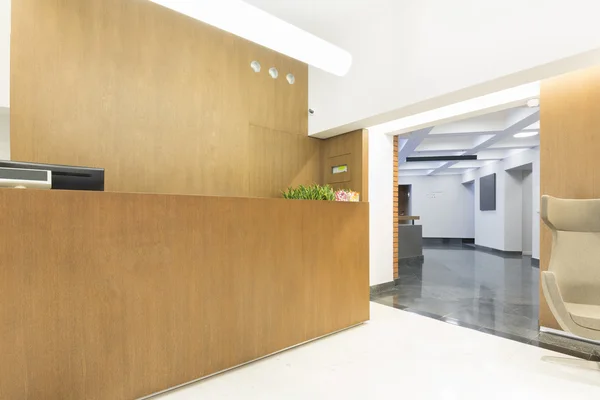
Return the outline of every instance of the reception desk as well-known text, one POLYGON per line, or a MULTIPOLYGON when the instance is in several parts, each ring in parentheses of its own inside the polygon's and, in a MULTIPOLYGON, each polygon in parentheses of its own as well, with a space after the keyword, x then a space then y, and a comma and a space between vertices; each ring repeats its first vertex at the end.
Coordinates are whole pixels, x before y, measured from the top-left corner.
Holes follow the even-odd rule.
POLYGON ((0 199, 0 399, 134 399, 193 381, 299 344, 361 323, 369 319, 369 271, 368 204, 173 195, 2 189, 0 199))
POLYGON ((415 225, 414 222, 420 220, 420 216, 400 216, 398 222, 398 268, 411 265, 420 266, 423 260, 423 246, 422 225, 415 225))

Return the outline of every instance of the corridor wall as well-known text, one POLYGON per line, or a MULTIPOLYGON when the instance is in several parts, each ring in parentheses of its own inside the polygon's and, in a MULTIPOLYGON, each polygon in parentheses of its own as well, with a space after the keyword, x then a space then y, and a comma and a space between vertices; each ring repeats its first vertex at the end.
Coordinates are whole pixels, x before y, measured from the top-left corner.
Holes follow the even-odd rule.
POLYGON ((475 181, 475 243, 479 245, 505 251, 522 251, 522 226, 521 222, 522 216, 522 172, 512 173, 509 171, 531 163, 532 174, 531 178, 532 192, 532 223, 531 227, 532 247, 532 258, 539 258, 539 240, 536 234, 539 230, 539 191, 536 184, 539 180, 539 149, 535 148, 512 155, 503 160, 486 165, 478 169, 465 173, 462 178, 463 182, 475 181), (479 178, 494 173, 496 174, 496 193, 497 197, 496 210, 492 211, 481 211, 479 204, 479 178))
POLYGON ((462 175, 415 176, 404 176, 400 172, 399 185, 411 185, 411 213, 422 218, 414 224, 423 225, 423 238, 474 238, 474 194, 462 184, 462 175))

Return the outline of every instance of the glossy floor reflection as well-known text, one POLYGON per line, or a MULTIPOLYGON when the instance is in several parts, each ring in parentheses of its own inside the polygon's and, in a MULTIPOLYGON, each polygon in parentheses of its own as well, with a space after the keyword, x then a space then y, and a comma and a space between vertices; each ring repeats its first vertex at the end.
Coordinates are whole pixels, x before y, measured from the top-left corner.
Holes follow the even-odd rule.
POLYGON ((399 272, 399 284, 394 289, 373 296, 372 300, 382 304, 432 317, 447 322, 523 342, 564 352, 589 359, 595 346, 590 349, 581 350, 574 344, 569 344, 570 340, 557 339, 552 335, 540 334, 538 324, 539 296, 539 269, 532 266, 530 257, 506 256, 485 252, 468 245, 442 245, 438 244, 424 249, 424 261, 422 266, 402 267, 399 272))

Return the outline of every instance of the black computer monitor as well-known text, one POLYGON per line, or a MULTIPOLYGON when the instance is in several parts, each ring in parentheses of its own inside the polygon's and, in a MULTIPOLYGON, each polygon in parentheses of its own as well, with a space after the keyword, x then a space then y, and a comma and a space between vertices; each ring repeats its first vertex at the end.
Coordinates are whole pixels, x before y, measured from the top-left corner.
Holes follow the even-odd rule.
POLYGON ((52 189, 67 190, 79 190, 104 191, 104 169, 100 168, 96 168, 47 164, 0 160, 0 167, 7 168, 50 170, 52 174, 52 189))

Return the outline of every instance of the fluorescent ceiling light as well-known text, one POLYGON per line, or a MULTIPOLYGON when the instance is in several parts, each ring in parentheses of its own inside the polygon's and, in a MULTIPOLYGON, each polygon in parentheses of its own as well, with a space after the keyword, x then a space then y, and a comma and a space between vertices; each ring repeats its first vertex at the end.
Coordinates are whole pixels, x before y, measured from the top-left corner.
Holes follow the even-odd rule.
POLYGON ((352 57, 350 53, 318 37, 296 27, 241 0, 149 0, 155 3, 233 34, 338 76, 344 76, 348 71, 352 63, 352 57))
POLYGON ((368 128, 369 132, 372 134, 400 133, 409 132, 414 130, 444 123, 462 116, 467 117, 471 114, 492 109, 499 106, 514 107, 520 104, 524 105, 529 99, 539 97, 540 89, 540 82, 532 83, 508 89, 453 104, 381 124, 368 128))
POLYGON ((534 136, 538 135, 539 132, 535 131, 531 132, 521 132, 514 135, 515 138, 525 138, 534 136))

